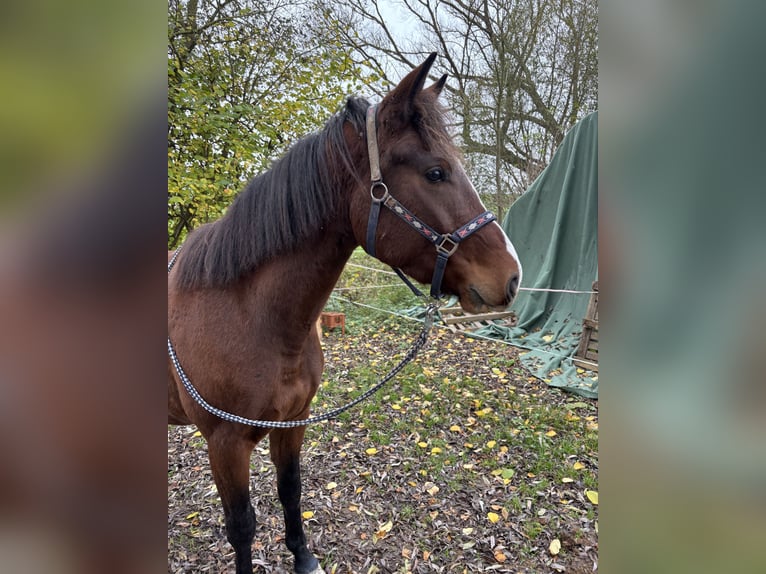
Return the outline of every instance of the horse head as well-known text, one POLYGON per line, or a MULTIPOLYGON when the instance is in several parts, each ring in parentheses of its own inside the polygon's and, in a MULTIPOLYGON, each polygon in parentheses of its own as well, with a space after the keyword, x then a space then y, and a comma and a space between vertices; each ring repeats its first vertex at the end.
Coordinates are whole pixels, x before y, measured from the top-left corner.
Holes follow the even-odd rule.
POLYGON ((400 269, 419 282, 432 284, 432 293, 457 295, 463 308, 471 313, 506 308, 518 292, 522 270, 516 250, 491 213, 487 211, 464 169, 460 153, 448 133, 443 109, 437 100, 447 80, 446 74, 428 88, 423 87, 436 55, 432 53, 425 62, 411 72, 368 113, 366 133, 370 188, 358 188, 352 200, 352 224, 357 242, 381 261, 400 269))

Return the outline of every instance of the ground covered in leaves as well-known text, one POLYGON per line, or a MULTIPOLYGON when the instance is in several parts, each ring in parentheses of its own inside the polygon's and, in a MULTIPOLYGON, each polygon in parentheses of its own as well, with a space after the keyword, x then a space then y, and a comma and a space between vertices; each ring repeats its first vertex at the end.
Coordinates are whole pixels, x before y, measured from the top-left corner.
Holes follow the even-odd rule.
MULTIPOLYGON (((309 428, 303 450, 303 517, 310 546, 328 573, 443 572, 587 573, 597 570, 598 438, 597 403, 563 393, 530 376, 518 363, 516 348, 435 329, 427 347, 409 367, 375 397, 335 421, 309 428)), ((209 468, 205 444, 194 427, 168 427, 168 573, 234 572, 233 553, 225 538, 222 510, 209 468)), ((323 337, 327 370, 314 407, 315 414, 344 403, 372 385, 405 352, 420 326, 397 319, 350 324, 345 337, 338 330, 323 337)), ((267 440, 257 446, 252 461, 252 489, 258 524, 254 546, 254 572, 292 572, 292 557, 284 545, 282 512, 277 499, 274 471, 269 459, 267 440)))

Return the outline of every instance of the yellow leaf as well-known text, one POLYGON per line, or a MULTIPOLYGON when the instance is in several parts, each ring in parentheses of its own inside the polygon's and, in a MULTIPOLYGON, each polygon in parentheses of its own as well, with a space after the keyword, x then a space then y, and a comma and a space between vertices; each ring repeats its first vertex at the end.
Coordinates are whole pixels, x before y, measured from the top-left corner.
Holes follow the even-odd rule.
POLYGON ((585 468, 585 466, 581 461, 580 463, 579 461, 574 463, 573 468, 575 470, 581 470, 585 468))
POLYGON ((563 483, 570 483, 574 482, 573 478, 565 477, 561 479, 562 484, 563 483))
POLYGON ((549 550, 550 554, 554 556, 558 555, 561 549, 561 543, 559 539, 556 539, 552 540, 549 546, 549 550))
POLYGON ((488 512, 487 517, 491 523, 495 524, 496 523, 500 520, 500 516, 497 513, 493 512, 488 512))
POLYGON ((545 435, 549 437, 553 437, 557 435, 557 433, 553 430, 551 430, 545 433, 545 435))
POLYGON ((331 490, 336 488, 338 486, 337 483, 333 482, 328 482, 325 487, 327 490, 331 490))
POLYGON ((393 522, 390 520, 383 524, 383 525, 379 526, 379 531, 382 531, 387 533, 391 531, 393 526, 393 522))
POLYGON ((585 492, 586 496, 591 503, 595 505, 598 505, 598 491, 586 490, 585 492))
POLYGON ((422 368, 422 373, 427 377, 432 377, 434 376, 434 372, 429 369, 425 367, 422 368))
POLYGON ((442 453, 442 449, 439 447, 435 447, 431 449, 431 454, 436 455, 442 453))
POLYGON ((462 534, 467 536, 473 533, 474 529, 471 527, 467 527, 462 529, 462 534))
POLYGON ((193 433, 193 437, 201 437, 202 435, 203 434, 199 431, 195 431, 197 432, 193 433))
POLYGON ((377 453, 378 452, 376 448, 372 447, 365 450, 366 454, 371 455, 373 455, 377 453))
POLYGON ((486 447, 490 449, 494 448, 496 445, 497 444, 495 440, 491 440, 486 443, 486 447))
POLYGON ((314 516, 314 512, 312 511, 305 511, 302 513, 302 517, 305 519, 309 519, 313 517, 314 516))
POLYGON ((416 444, 421 448, 425 448, 429 445, 425 442, 421 441, 416 444))
POLYGON ((461 427, 458 426, 458 425, 454 425, 450 427, 449 430, 453 432, 461 432, 461 427))
POLYGON ((191 519, 197 516, 200 513, 197 511, 195 511, 186 516, 186 520, 191 519))

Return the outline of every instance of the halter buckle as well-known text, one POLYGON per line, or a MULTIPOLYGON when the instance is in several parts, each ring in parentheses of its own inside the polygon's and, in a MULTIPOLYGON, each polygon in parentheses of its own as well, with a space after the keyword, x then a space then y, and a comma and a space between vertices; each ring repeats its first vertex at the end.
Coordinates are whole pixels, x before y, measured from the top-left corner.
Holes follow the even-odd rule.
POLYGON ((446 257, 450 256, 455 252, 459 245, 459 243, 455 241, 447 234, 442 234, 435 245, 437 252, 438 252, 446 257))

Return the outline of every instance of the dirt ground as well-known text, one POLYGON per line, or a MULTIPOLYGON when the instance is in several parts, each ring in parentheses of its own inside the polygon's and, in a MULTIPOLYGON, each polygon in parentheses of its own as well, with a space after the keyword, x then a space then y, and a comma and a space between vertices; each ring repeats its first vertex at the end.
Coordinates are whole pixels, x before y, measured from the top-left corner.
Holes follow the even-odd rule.
MULTIPOLYGON (((597 571, 598 527, 598 419, 597 404, 546 386, 519 366, 516 349, 503 344, 477 340, 439 330, 413 365, 369 402, 337 420, 309 428, 303 450, 303 515, 309 544, 327 572, 370 574, 381 572, 419 573, 442 572, 586 573, 597 571)), ((204 441, 193 427, 168 427, 168 572, 174 574, 198 572, 234 572, 233 552, 225 537, 220 501, 211 476, 204 441)), ((350 329, 345 337, 333 331, 323 339, 327 367, 314 412, 323 412, 370 385, 407 347, 414 329, 386 323, 377 327, 350 329)), ((258 523, 253 551, 255 573, 292 573, 292 557, 284 544, 282 512, 277 499, 274 473, 265 439, 253 453, 251 487, 258 523)))

